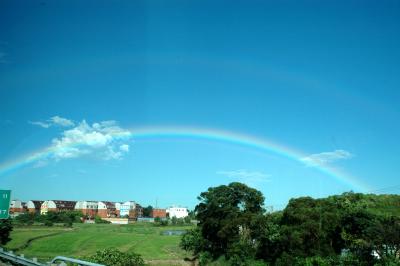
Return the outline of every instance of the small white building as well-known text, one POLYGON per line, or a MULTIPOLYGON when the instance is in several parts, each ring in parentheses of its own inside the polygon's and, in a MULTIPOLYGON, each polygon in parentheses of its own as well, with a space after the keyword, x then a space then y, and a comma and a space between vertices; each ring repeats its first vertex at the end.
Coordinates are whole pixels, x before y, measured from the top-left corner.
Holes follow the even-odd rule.
POLYGON ((167 207, 166 213, 167 211, 167 215, 171 218, 174 217, 179 218, 183 218, 189 216, 188 209, 184 207, 174 207, 176 206, 168 208, 167 207))

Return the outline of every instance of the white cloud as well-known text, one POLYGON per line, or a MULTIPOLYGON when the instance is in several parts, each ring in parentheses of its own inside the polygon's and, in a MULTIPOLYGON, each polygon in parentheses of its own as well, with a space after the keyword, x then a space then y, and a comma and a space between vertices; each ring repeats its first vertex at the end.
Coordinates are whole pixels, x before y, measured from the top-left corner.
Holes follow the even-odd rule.
POLYGON ((121 145, 119 146, 121 147, 119 147, 121 151, 125 152, 129 152, 129 147, 130 149, 129 145, 125 144, 121 145))
POLYGON ((306 164, 306 165, 311 167, 315 166, 328 164, 340 160, 345 160, 353 157, 355 156, 351 153, 345 150, 339 150, 341 149, 329 152, 324 152, 320 153, 312 154, 308 156, 301 158, 301 161, 306 164))
POLYGON ((29 121, 27 122, 33 125, 35 125, 45 128, 49 128, 50 126, 50 124, 38 121, 29 121))
MULTIPOLYGON (((43 154, 48 154, 45 161, 53 160, 58 161, 64 159, 76 158, 83 156, 90 156, 104 160, 121 159, 125 154, 129 152, 129 146, 126 142, 132 137, 130 131, 119 127, 114 120, 111 124, 110 121, 95 123, 90 125, 84 120, 72 128, 62 132, 60 137, 53 139, 50 147, 43 154)), ((35 157, 40 157, 41 154, 36 154, 35 157)))
POLYGON ((58 125, 65 127, 75 126, 74 122, 68 119, 57 116, 52 116, 54 117, 51 117, 48 121, 52 122, 53 124, 58 125))
POLYGON ((49 119, 43 122, 44 121, 29 121, 30 124, 39 126, 44 128, 48 128, 52 126, 53 126, 71 127, 75 125, 73 121, 59 116, 54 116, 49 119))
POLYGON ((239 169, 241 170, 225 171, 219 171, 215 172, 219 175, 222 175, 236 180, 247 184, 253 186, 259 183, 266 182, 270 182, 270 175, 257 171, 250 171, 243 169, 239 169))

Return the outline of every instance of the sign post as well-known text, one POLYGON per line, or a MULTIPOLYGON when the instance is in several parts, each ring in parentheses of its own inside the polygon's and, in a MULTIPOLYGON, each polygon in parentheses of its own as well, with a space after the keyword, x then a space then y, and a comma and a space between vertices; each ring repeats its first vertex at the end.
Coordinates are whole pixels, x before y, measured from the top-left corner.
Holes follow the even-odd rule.
POLYGON ((8 219, 9 215, 10 202, 11 194, 11 190, 0 190, 0 219, 8 219))

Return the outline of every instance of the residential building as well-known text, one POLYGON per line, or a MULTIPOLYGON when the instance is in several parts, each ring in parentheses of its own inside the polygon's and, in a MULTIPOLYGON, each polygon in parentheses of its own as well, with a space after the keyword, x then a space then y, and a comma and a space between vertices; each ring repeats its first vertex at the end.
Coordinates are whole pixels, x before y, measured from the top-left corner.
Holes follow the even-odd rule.
POLYGON ((75 210, 81 211, 83 215, 89 218, 93 218, 97 215, 98 209, 98 202, 96 201, 77 201, 75 205, 75 210))
POLYGON ((151 217, 154 218, 158 217, 161 218, 166 218, 167 216, 166 209, 153 208, 151 213, 151 217))
POLYGON ((40 200, 31 200, 27 202, 27 208, 29 213, 40 213, 41 209, 41 206, 44 201, 40 200))
POLYGON ((10 207, 9 212, 11 215, 14 214, 20 214, 26 211, 26 208, 24 208, 25 203, 19 200, 12 200, 10 203, 10 207))
POLYGON ((125 202, 120 205, 120 209, 119 216, 122 217, 127 217, 131 219, 137 219, 137 218, 142 216, 142 207, 138 204, 132 201, 129 201, 125 202))
POLYGON ((75 209, 76 201, 53 200, 52 200, 46 200, 41 204, 40 213, 41 214, 46 214, 50 211, 56 212, 63 211, 68 211, 73 210, 75 209))
POLYGON ((97 215, 102 218, 108 218, 117 217, 117 211, 116 206, 114 202, 103 201, 99 201, 98 204, 98 210, 97 215))

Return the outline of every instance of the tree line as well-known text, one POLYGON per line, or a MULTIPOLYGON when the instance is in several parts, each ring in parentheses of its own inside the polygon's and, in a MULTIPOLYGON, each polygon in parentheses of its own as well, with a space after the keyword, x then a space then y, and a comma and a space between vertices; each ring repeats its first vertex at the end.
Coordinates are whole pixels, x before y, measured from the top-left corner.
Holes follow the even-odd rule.
POLYGON ((73 223, 82 223, 83 214, 79 211, 62 211, 58 212, 50 211, 45 214, 33 213, 26 213, 18 215, 14 219, 14 223, 17 225, 32 225, 36 223, 42 224, 48 226, 52 226, 55 224, 61 224, 71 227, 73 223))
POLYGON ((200 202, 195 209, 198 226, 185 234, 182 238, 180 245, 183 249, 193 252, 200 265, 205 265, 222 258, 231 265, 364 265, 400 265, 400 197, 396 195, 383 195, 363 194, 350 192, 325 198, 317 199, 306 197, 291 199, 284 210, 266 214, 264 207, 264 197, 261 192, 240 183, 230 183, 232 184, 209 188, 198 197, 200 202))

